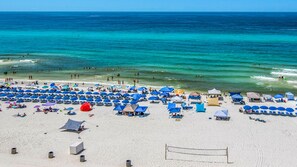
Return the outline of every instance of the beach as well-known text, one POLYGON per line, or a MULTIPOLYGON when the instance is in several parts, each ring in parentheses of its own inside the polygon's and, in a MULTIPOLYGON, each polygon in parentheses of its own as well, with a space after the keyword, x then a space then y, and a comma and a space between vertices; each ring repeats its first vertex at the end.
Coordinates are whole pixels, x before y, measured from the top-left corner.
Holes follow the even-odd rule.
MULTIPOLYGON (((0 166, 11 167, 18 167, 77 166, 85 166, 120 167, 126 165, 126 160, 131 160, 133 166, 151 167, 156 166, 168 167, 227 166, 291 166, 294 162, 293 156, 295 152, 297 135, 295 131, 296 117, 275 116, 267 115, 251 115, 240 113, 239 108, 243 106, 231 104, 231 97, 225 97, 220 107, 206 106, 206 113, 199 113, 194 110, 182 110, 184 117, 180 119, 170 118, 166 105, 146 102, 138 102, 142 106, 148 106, 147 117, 132 117, 116 115, 117 111, 113 111, 114 107, 96 106, 89 112, 81 112, 78 105, 57 104, 53 107, 63 110, 57 112, 37 113, 34 107, 37 103, 26 102, 27 108, 21 109, 5 109, 9 105, 2 101, 0 102, 2 110, 0 118, 1 125, 0 130, 1 142, 0 155, 0 166), (202 149, 229 149, 229 164, 224 156, 203 156, 180 154, 176 154, 172 152, 167 152, 167 160, 165 160, 165 144, 171 146, 202 149), (60 129, 69 119, 80 121, 86 121, 84 124, 85 130, 79 133, 64 131, 60 129), (68 146, 78 141, 83 141, 86 149, 78 155, 70 155, 68 146), (219 109, 228 109, 231 119, 227 121, 216 121, 213 114, 219 109), (66 115, 67 111, 62 109, 72 106, 77 115, 66 115), (18 154, 13 155, 9 152, 13 146, 17 148, 18 154), (54 152, 55 158, 51 159, 47 158, 49 150, 54 152), (79 162, 80 155, 85 155, 87 162, 79 162), (266 123, 252 120, 248 117, 263 119, 266 123), (15 117, 19 113, 26 113, 27 117, 15 117), (91 118, 89 114, 95 114, 91 118)), ((246 97, 244 99, 248 105, 259 105, 291 107, 296 108, 296 101, 290 101, 286 103, 275 103, 271 102, 259 103, 249 103, 246 97)), ((83 86, 78 88, 86 90, 88 85, 83 86)), ((206 101, 206 96, 202 94, 202 101, 206 101)), ((187 97, 191 92, 186 92, 187 97)), ((212 155, 217 153, 213 150, 212 155)))

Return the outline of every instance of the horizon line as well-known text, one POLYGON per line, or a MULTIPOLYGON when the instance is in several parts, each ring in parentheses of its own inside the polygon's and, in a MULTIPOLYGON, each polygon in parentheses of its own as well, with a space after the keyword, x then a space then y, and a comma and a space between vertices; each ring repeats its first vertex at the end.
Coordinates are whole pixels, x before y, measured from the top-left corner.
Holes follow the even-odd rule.
POLYGON ((40 11, 36 10, 21 10, 19 11, 15 10, 1 11, 0 9, 0 13, 7 12, 66 12, 85 12, 110 13, 297 13, 297 11, 124 11, 126 10, 120 11, 115 11, 109 10, 111 11, 100 11, 76 10, 71 11, 53 10, 46 10, 40 11))

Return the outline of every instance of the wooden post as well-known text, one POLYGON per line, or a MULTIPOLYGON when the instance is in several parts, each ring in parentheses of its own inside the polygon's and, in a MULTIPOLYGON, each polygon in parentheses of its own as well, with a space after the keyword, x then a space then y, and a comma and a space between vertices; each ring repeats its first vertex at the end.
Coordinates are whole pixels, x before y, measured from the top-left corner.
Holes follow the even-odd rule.
POLYGON ((165 144, 165 160, 167 160, 167 144, 165 144))
POLYGON ((229 163, 229 150, 227 146, 226 150, 227 162, 228 165, 229 163))

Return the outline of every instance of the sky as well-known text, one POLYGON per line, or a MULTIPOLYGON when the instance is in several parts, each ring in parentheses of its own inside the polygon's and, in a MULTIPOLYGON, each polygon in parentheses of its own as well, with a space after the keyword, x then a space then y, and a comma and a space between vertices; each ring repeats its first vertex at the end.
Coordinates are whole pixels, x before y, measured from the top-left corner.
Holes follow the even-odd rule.
POLYGON ((240 12, 251 12, 255 11, 262 12, 297 12, 297 0, 0 0, 0 11, 194 11, 199 12, 214 11, 221 12, 219 11, 240 12))

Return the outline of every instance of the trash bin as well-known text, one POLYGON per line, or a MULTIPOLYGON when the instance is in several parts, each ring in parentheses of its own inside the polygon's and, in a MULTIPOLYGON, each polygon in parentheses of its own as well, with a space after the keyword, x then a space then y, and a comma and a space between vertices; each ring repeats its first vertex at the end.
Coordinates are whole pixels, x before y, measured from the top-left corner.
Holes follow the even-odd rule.
POLYGON ((126 167, 132 167, 131 160, 126 160, 126 167))
POLYGON ((53 157, 54 159, 54 154, 51 150, 48 154, 48 158, 52 159, 53 157))
POLYGON ((85 162, 86 160, 85 159, 85 155, 81 155, 80 158, 80 162, 85 162))
POLYGON ((17 154, 17 152, 16 148, 12 148, 11 150, 11 154, 17 154))

